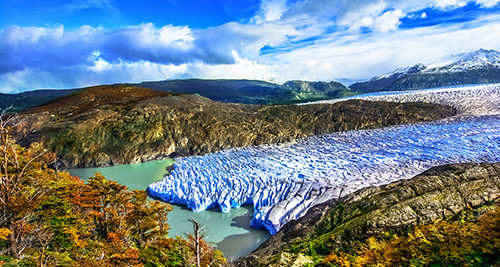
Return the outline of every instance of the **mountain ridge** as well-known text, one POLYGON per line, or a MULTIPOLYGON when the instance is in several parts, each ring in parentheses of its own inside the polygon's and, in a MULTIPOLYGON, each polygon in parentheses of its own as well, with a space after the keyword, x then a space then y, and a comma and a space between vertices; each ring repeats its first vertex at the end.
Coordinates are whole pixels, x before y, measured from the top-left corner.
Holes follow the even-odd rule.
POLYGON ((378 128, 384 126, 441 119, 455 114, 455 109, 435 104, 417 103, 396 103, 377 101, 348 100, 334 104, 296 105, 252 105, 216 102, 199 95, 187 94, 175 94, 133 86, 116 85, 91 87, 19 114, 22 123, 15 129, 21 145, 26 146, 34 142, 41 142, 44 147, 58 155, 63 167, 91 167, 133 163, 168 157, 198 155, 230 148, 272 143, 281 143, 309 136, 337 131, 378 128))
MULTIPOLYGON (((372 77, 368 80, 354 83, 347 87, 341 83, 334 81, 316 81, 290 80, 280 84, 261 80, 241 79, 181 79, 157 81, 146 81, 138 83, 119 83, 114 85, 135 86, 175 93, 186 94, 198 94, 214 101, 229 103, 256 104, 290 104, 339 98, 359 94, 383 91, 395 91, 424 89, 447 86, 478 84, 500 83, 500 51, 480 49, 469 53, 463 53, 449 56, 446 63, 426 65, 419 63, 412 66, 397 69, 392 72, 372 77)), ((86 88, 77 88, 73 89, 45 89, 30 91, 14 94, 0 94, 0 109, 5 109, 12 106, 12 111, 19 111, 38 106, 56 98, 64 96, 86 88)))
POLYGON ((341 97, 351 95, 349 88, 340 83, 334 81, 328 82, 318 82, 293 80, 280 84, 259 80, 237 79, 183 79, 179 80, 171 80, 148 82, 133 84, 142 87, 177 93, 196 93, 215 101, 230 103, 257 104, 286 104, 310 101, 316 99, 325 99, 335 97, 341 97))
MULTIPOLYGON (((237 79, 176 79, 178 80, 149 81, 138 83, 120 83, 100 86, 134 86, 174 93, 183 94, 198 94, 214 101, 229 103, 256 104, 287 104, 304 102, 349 96, 353 94, 347 87, 340 83, 333 81, 329 82, 293 80, 280 84, 259 80, 237 79)), ((0 109, 4 109, 12 107, 12 111, 17 112, 38 106, 60 97, 64 97, 68 95, 91 87, 82 87, 84 88, 66 89, 44 89, 29 91, 13 94, 4 94, 0 93, 0 109)))
POLYGON ((382 91, 391 91, 414 90, 431 88, 448 86, 472 84, 500 83, 500 51, 480 49, 469 53, 463 53, 449 57, 453 61, 442 64, 426 65, 419 63, 409 67, 399 68, 392 72, 386 74, 375 76, 368 80, 363 82, 358 82, 351 85, 350 89, 359 93, 366 93, 382 91))

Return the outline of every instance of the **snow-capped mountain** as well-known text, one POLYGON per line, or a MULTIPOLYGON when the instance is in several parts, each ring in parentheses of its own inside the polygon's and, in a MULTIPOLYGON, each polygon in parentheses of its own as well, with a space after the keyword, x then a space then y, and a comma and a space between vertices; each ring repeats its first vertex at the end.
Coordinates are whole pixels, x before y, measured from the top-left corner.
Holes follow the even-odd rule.
POLYGON ((371 78, 370 80, 374 80, 392 77, 402 77, 406 75, 420 72, 428 68, 427 66, 421 63, 419 63, 413 66, 403 68, 399 68, 389 73, 388 73, 371 78))
POLYGON ((352 90, 360 92, 395 91, 421 89, 446 86, 473 84, 500 83, 500 51, 480 49, 474 52, 451 55, 446 63, 426 65, 420 63, 410 67, 397 69, 390 73, 374 77, 368 81, 355 83, 350 86, 352 90))
POLYGON ((493 50, 478 49, 480 50, 468 53, 463 53, 451 56, 455 59, 455 62, 448 64, 444 66, 432 68, 427 71, 432 72, 441 71, 439 72, 448 71, 452 71, 457 72, 485 68, 493 67, 500 68, 500 52, 493 50))

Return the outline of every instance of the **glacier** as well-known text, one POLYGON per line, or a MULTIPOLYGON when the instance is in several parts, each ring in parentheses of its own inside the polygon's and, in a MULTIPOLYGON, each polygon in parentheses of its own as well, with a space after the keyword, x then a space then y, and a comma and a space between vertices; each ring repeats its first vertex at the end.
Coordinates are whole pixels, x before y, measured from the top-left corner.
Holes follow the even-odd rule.
MULTIPOLYGON (((161 180, 150 185, 147 190, 151 196, 167 202, 185 205, 195 211, 219 207, 223 213, 246 204, 255 206, 251 226, 264 229, 274 234, 285 224, 304 215, 310 207, 335 198, 339 198, 364 187, 382 185, 401 179, 408 179, 433 166, 463 162, 489 162, 500 161, 500 85, 483 85, 407 92, 389 93, 357 97, 364 99, 402 102, 419 101, 444 104, 455 107, 458 112, 457 116, 433 122, 389 127, 379 129, 341 132, 312 137, 285 144, 269 145, 231 149, 201 156, 181 158, 176 161, 172 171, 161 180)), ((322 101, 333 102, 344 100, 322 101)))

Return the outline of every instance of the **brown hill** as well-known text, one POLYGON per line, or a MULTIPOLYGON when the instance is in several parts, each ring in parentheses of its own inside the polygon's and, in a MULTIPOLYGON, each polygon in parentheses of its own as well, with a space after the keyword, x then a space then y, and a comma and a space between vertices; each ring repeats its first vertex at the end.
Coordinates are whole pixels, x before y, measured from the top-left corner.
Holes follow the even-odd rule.
POLYGON ((178 95, 138 87, 121 85, 123 86, 101 86, 91 87, 52 101, 42 106, 26 111, 20 115, 23 122, 17 129, 20 142, 24 145, 34 142, 42 142, 47 149, 56 153, 64 167, 88 167, 130 163, 175 156, 197 155, 234 147, 283 142, 314 135, 338 131, 375 128, 384 126, 433 120, 453 115, 455 111, 451 108, 433 104, 376 102, 357 100, 344 101, 333 104, 263 106, 214 102, 198 95, 178 95))

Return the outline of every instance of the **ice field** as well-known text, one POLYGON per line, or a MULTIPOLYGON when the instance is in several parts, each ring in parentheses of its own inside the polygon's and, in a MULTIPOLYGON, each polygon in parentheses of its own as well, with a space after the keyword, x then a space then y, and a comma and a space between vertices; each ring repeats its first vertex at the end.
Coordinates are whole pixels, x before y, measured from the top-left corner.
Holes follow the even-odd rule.
POLYGON ((161 181, 150 185, 148 191, 152 196, 171 202, 185 205, 197 211, 219 206, 223 213, 245 204, 252 204, 255 210, 252 222, 253 227, 265 228, 272 234, 276 233, 284 224, 301 216, 312 206, 347 194, 367 186, 386 184, 393 181, 410 178, 433 166, 451 163, 478 161, 500 161, 500 84, 454 88, 446 88, 403 93, 365 96, 360 98, 389 101, 421 101, 451 105, 459 111, 457 116, 435 122, 397 126, 373 130, 349 131, 313 137, 291 143, 232 149, 202 156, 182 158, 175 163, 173 171, 161 181))

